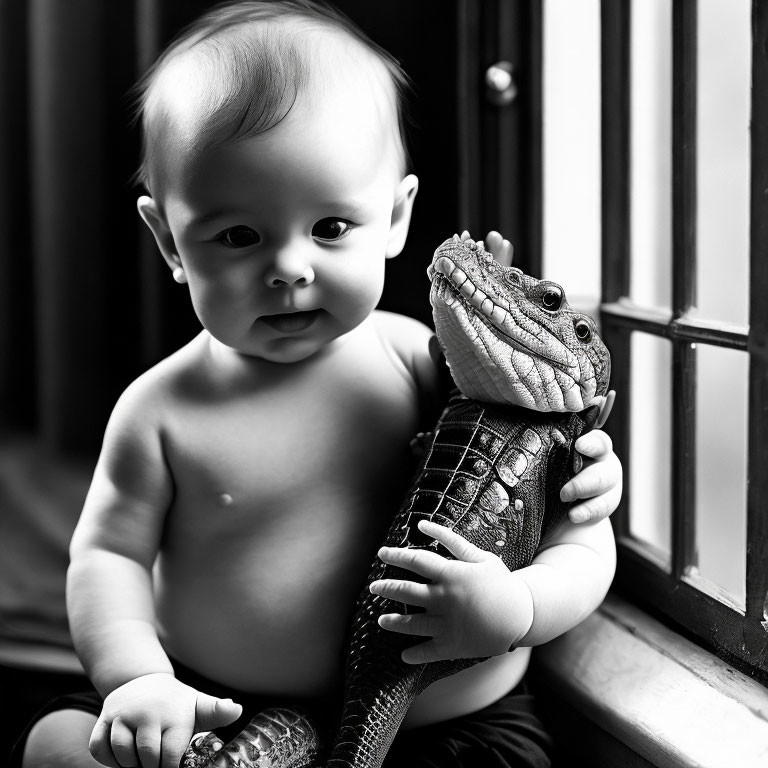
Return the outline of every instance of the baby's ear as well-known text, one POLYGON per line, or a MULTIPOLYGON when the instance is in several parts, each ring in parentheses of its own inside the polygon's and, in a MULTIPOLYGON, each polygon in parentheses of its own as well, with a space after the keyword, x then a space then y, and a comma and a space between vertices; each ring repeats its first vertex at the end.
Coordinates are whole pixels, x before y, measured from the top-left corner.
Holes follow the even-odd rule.
POLYGON ((140 196, 137 202, 138 212, 153 234, 159 249, 168 266, 174 271, 183 268, 178 254, 172 234, 165 217, 155 200, 148 196, 140 196))
POLYGON ((407 236, 414 202, 418 188, 418 179, 414 174, 409 174, 399 183, 396 193, 386 253, 386 258, 392 258, 398 255, 403 249, 407 236))

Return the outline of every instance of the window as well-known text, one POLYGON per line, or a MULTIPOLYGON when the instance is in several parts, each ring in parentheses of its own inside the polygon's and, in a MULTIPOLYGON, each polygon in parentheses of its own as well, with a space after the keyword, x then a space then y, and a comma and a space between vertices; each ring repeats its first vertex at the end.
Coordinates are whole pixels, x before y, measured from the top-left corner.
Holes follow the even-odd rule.
POLYGON ((744 0, 642 0, 604 0, 601 11, 602 61, 602 324, 613 358, 613 386, 620 393, 609 426, 625 468, 625 497, 615 520, 620 555, 617 588, 648 606, 652 606, 737 664, 747 665, 765 680, 768 672, 768 624, 765 611, 768 588, 768 203, 768 69, 762 43, 768 33, 768 5, 744 0))
POLYGON ((765 613, 768 573, 768 305, 768 117, 768 65, 761 41, 768 37, 768 3, 746 0, 501 0, 483 5, 462 0, 459 9, 459 84, 462 198, 459 210, 472 232, 500 228, 515 244, 515 261, 522 269, 563 283, 574 306, 599 313, 613 358, 613 385, 619 396, 607 427, 625 467, 625 498, 614 519, 620 553, 616 590, 695 635, 708 647, 768 681, 768 622, 765 613), (498 60, 510 62, 519 93, 510 106, 493 107, 483 93, 477 75, 498 60))

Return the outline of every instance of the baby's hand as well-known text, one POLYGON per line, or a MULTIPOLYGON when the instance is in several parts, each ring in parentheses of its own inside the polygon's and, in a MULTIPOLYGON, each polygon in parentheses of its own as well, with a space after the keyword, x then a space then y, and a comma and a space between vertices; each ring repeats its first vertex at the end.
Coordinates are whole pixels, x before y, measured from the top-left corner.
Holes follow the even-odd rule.
MULTIPOLYGON (((497 261, 504 266, 511 266, 513 258, 513 247, 510 241, 504 238, 499 232, 492 230, 486 236, 485 240, 478 241, 478 245, 482 247, 494 256, 497 261)), ((469 232, 465 230, 460 237, 465 240, 471 237, 469 232)))
POLYGON ((485 240, 480 243, 489 252, 493 255, 496 260, 504 266, 511 266, 513 259, 513 247, 510 241, 506 239, 497 231, 490 231, 486 236, 485 240))
POLYGON ((527 633, 533 621, 533 599, 525 582, 508 569, 497 555, 482 550, 447 528, 428 521, 420 521, 419 529, 445 546, 458 559, 452 560, 428 550, 385 547, 379 551, 379 558, 385 563, 411 571, 430 580, 429 584, 393 579, 378 580, 370 585, 371 593, 425 609, 423 613, 407 614, 384 614, 379 619, 380 626, 388 631, 432 638, 428 641, 406 649, 401 656, 404 663, 417 664, 448 659, 484 657, 505 653, 527 633))
POLYGON ((572 523, 595 522, 608 516, 616 510, 620 501, 622 492, 622 465, 613 451, 610 437, 601 430, 595 429, 579 437, 575 444, 575 449, 587 459, 583 462, 583 467, 561 490, 560 495, 561 501, 568 502, 583 499, 581 503, 575 505, 567 512, 572 523))
POLYGON ((222 700, 197 691, 179 681, 169 673, 154 673, 137 678, 117 688, 105 699, 101 714, 93 730, 89 746, 92 756, 102 764, 116 768, 124 766, 140 766, 144 768, 177 768, 192 736, 198 731, 206 731, 230 723, 240 716, 242 708, 230 700, 222 700))

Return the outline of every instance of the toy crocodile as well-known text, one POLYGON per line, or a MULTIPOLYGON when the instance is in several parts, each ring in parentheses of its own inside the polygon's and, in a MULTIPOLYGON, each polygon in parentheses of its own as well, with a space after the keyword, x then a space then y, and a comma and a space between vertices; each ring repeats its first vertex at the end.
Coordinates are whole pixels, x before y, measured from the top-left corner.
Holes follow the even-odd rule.
MULTIPOLYGON (((430 520, 450 528, 475 545, 498 554, 510 571, 530 565, 542 538, 562 521, 569 507, 558 499, 561 487, 581 468, 574 442, 583 433, 605 422, 614 394, 607 392, 611 360, 591 318, 571 309, 560 286, 550 281, 533 279, 514 267, 504 267, 471 238, 455 236, 438 247, 428 271, 437 337, 457 387, 435 427, 414 482, 383 543, 395 547, 435 548, 449 558, 450 553, 416 528, 419 520, 430 520)), ((410 665, 401 661, 401 653, 415 638, 383 630, 376 620, 384 613, 409 611, 409 607, 370 593, 366 584, 360 596, 352 626, 341 723, 327 762, 328 768, 379 768, 413 699, 431 683, 483 660, 465 659, 410 665)), ((316 765, 318 751, 312 726, 304 719, 282 712, 254 718, 250 727, 226 746, 211 733, 194 739, 183 764, 188 767, 302 768, 316 765)), ((415 579, 413 574, 375 560, 367 584, 380 579, 415 579)))

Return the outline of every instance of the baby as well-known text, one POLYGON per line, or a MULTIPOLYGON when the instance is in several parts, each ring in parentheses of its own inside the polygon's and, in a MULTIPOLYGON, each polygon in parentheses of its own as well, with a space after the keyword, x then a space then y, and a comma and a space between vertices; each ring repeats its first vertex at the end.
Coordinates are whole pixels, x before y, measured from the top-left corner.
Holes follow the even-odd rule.
MULTIPOLYGON (((144 133, 142 180, 149 193, 137 205, 177 283, 186 284, 203 332, 130 385, 114 408, 85 507, 72 542, 67 602, 74 644, 96 691, 56 703, 31 728, 23 754, 24 766, 134 766, 175 768, 193 733, 248 719, 261 708, 289 700, 306 706, 323 727, 337 715, 347 628, 356 597, 380 540, 407 489, 413 468, 408 441, 428 425, 418 405, 439 398, 441 376, 428 351, 432 331, 415 320, 375 310, 383 288, 385 262, 403 249, 419 181, 408 170, 400 113, 406 80, 394 61, 336 11, 301 0, 237 3, 214 8, 173 41, 144 80, 141 105, 144 133)), ((614 548, 608 516, 621 493, 621 468, 603 432, 583 436, 577 448, 592 461, 561 491, 565 500, 583 499, 568 521, 545 543, 531 566, 513 574, 470 561, 452 569, 440 635, 407 652, 407 662, 495 654, 488 661, 432 685, 413 704, 387 765, 433 765, 439 754, 456 754, 457 764, 472 764, 476 743, 459 736, 467 731, 494 733, 495 748, 506 761, 545 766, 548 739, 520 687, 533 647, 573 627, 600 604, 614 573, 614 548)), ((510 246, 495 233, 488 241, 498 259, 510 260, 510 246)), ((391 615, 382 624, 403 631, 391 615)))

